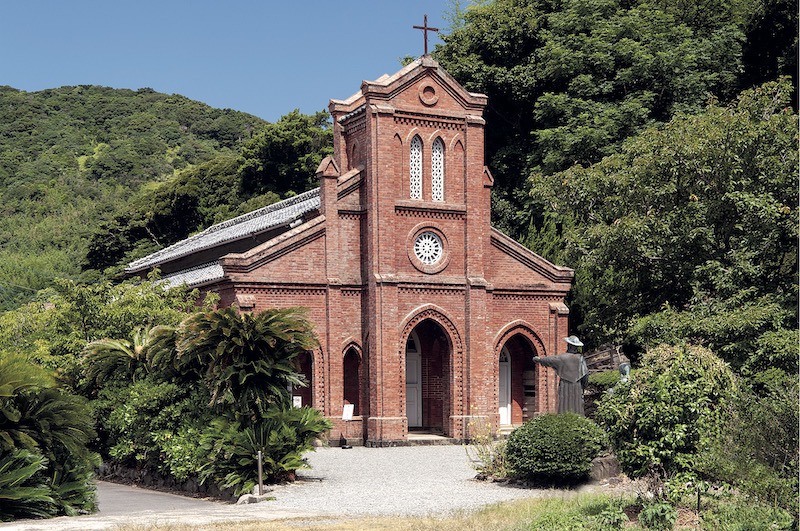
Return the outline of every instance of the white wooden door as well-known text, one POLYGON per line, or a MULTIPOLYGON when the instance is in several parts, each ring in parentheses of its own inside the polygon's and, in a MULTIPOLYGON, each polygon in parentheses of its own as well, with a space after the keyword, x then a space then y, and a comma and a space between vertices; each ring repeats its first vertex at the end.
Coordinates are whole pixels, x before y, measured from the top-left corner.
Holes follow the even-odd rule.
POLYGON ((417 348, 419 342, 415 336, 413 340, 409 340, 407 347, 406 358, 406 411, 409 427, 422 427, 422 404, 421 381, 421 355, 417 348))
POLYGON ((504 346, 500 356, 499 367, 499 422, 501 426, 509 426, 512 424, 511 417, 511 367, 510 358, 507 351, 504 346))

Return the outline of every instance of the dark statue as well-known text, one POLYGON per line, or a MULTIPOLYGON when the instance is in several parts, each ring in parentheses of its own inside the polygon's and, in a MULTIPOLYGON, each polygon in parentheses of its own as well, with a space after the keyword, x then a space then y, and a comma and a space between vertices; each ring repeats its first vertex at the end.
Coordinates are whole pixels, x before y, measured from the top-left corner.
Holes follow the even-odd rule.
POLYGON ((584 358, 580 353, 578 349, 584 345, 576 336, 570 336, 564 339, 568 344, 566 353, 544 357, 534 357, 533 361, 543 366, 550 367, 554 369, 559 377, 558 400, 558 413, 571 412, 584 415, 583 391, 588 382, 589 371, 584 358))

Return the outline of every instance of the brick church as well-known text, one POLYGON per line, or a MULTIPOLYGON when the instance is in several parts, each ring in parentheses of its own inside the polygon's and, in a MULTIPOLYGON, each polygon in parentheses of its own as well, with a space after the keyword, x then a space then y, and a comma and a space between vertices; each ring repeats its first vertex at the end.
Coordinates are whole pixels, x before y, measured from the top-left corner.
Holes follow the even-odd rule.
POLYGON ((419 429, 458 439, 467 439, 470 419, 489 421, 497 429, 510 428, 537 414, 556 410, 556 377, 551 369, 537 368, 530 358, 562 352, 568 329, 568 310, 563 301, 571 286, 573 270, 554 265, 490 226, 490 195, 493 179, 484 162, 485 95, 468 92, 427 54, 391 76, 363 82, 359 91, 345 100, 330 101, 334 132, 334 155, 323 160, 317 171, 320 187, 219 224, 129 265, 127 272, 138 275, 159 267, 167 283, 188 285, 219 294, 222 306, 234 305, 247 312, 273 307, 304 306, 315 326, 321 348, 305 355, 298 365, 311 385, 295 390, 295 402, 317 408, 335 423, 331 439, 376 446, 402 444, 419 429), (353 420, 342 422, 343 405, 353 404, 353 420))

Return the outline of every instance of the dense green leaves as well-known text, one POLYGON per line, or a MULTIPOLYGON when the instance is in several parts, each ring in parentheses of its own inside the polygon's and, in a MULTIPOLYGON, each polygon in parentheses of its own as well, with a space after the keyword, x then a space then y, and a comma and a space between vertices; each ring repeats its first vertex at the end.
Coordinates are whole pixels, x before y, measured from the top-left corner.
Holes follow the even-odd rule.
POLYGON ((201 445, 208 457, 201 470, 202 481, 211 479, 226 488, 234 488, 237 495, 249 491, 258 483, 257 452, 262 451, 264 478, 269 483, 293 480, 295 471, 309 467, 301 455, 313 449, 313 441, 322 433, 331 428, 331 423, 317 410, 308 407, 298 408, 273 406, 263 416, 254 422, 244 424, 222 419, 215 420, 201 437, 201 445))
POLYGON ((565 247, 557 257, 576 269, 574 304, 582 320, 581 331, 597 343, 605 339, 632 340, 648 345, 681 337, 695 338, 716 349, 727 359, 741 366, 760 334, 790 326, 796 305, 797 229, 796 191, 798 187, 797 117, 786 108, 790 87, 784 83, 772 83, 742 94, 731 106, 712 105, 698 115, 678 115, 663 127, 652 127, 626 142, 619 152, 590 167, 577 167, 549 176, 539 174, 532 179, 532 199, 552 212, 565 247), (641 318, 631 337, 628 329, 641 318))
POLYGON ((610 440, 624 472, 633 478, 651 475, 665 480, 680 474, 696 474, 700 454, 709 448, 716 435, 720 433, 725 419, 727 403, 731 400, 738 386, 738 382, 728 366, 706 348, 691 346, 661 346, 648 351, 641 361, 641 366, 627 383, 621 383, 602 400, 597 412, 598 421, 607 429, 610 440))
POLYGON ((90 480, 93 469, 98 463, 98 458, 87 446, 94 436, 93 424, 86 400, 56 387, 56 381, 42 368, 32 365, 22 356, 6 353, 0 356, 0 503, 0 521, 18 517, 39 517, 85 513, 95 509, 94 488, 90 480))
POLYGON ((299 193, 317 186, 315 172, 322 159, 333 152, 333 135, 329 123, 329 116, 327 112, 318 112, 313 115, 304 115, 295 110, 280 118, 276 123, 267 125, 245 144, 242 150, 244 161, 239 171, 242 190, 250 194, 273 192, 284 195, 288 192, 299 193))
POLYGON ((271 404, 281 404, 290 402, 290 387, 307 385, 302 376, 297 373, 295 359, 300 353, 317 347, 317 341, 311 324, 299 308, 269 309, 256 314, 240 313, 234 307, 197 314, 184 321, 178 333, 178 355, 183 366, 197 369, 212 392, 211 404, 235 404, 237 413, 247 417, 254 415, 263 416, 271 404))
MULTIPOLYGON (((464 25, 443 36, 446 44, 436 49, 436 57, 467 89, 488 94, 487 158, 497 182, 495 212, 504 228, 517 236, 525 230, 515 218, 522 205, 517 194, 525 185, 525 177, 534 169, 548 174, 578 163, 591 164, 618 148, 621 141, 654 121, 665 121, 677 111, 699 111, 709 93, 724 97, 732 95, 740 66, 743 14, 737 3, 705 2, 702 9, 675 2, 625 2, 617 0, 570 0, 558 3, 545 0, 500 0, 470 7, 464 14, 464 25)), ((523 218, 538 217, 542 212, 522 213, 523 218)))
POLYGON ((505 457, 514 475, 540 483, 548 484, 571 483, 583 480, 588 476, 591 466, 591 462, 605 446, 605 436, 599 426, 589 419, 572 413, 556 414, 537 416, 512 432, 505 447, 505 457))

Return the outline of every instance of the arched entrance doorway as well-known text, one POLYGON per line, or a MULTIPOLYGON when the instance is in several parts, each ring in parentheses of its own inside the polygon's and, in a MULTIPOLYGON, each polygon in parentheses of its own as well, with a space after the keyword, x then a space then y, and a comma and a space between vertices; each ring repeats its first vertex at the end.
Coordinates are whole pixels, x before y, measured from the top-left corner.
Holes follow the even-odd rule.
POLYGON ((406 415, 409 429, 414 429, 446 434, 446 428, 450 413, 450 393, 449 384, 451 349, 449 338, 441 326, 430 318, 419 323, 409 334, 406 344, 406 415))
POLYGON ((520 425, 534 416, 537 410, 536 399, 537 387, 536 389, 537 368, 531 359, 538 354, 527 338, 520 334, 515 334, 506 341, 501 350, 498 360, 498 402, 499 424, 501 429, 520 425))
POLYGON ((295 364, 297 372, 303 375, 307 381, 308 385, 304 387, 298 386, 293 386, 292 393, 292 402, 295 407, 309 406, 313 406, 313 394, 312 390, 313 382, 313 357, 311 352, 306 351, 298 355, 295 360, 295 364))

